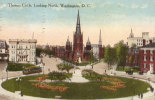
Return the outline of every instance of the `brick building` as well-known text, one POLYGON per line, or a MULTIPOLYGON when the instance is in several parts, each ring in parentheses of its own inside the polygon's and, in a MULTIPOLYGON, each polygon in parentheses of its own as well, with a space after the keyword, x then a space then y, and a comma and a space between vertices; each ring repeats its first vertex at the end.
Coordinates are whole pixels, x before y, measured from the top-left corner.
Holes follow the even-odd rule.
MULTIPOLYGON (((73 61, 75 62, 79 62, 79 60, 82 61, 89 61, 91 58, 91 54, 93 54, 93 48, 89 39, 89 37, 87 43, 86 42, 86 46, 84 46, 83 39, 83 33, 81 32, 80 17, 79 12, 78 10, 77 21, 76 26, 76 30, 73 35, 73 45, 72 42, 71 43, 68 36, 66 43, 66 46, 61 48, 56 47, 52 47, 52 50, 56 52, 57 56, 57 57, 64 58, 67 60, 73 61)), ((101 37, 101 32, 100 30, 99 43, 98 45, 97 43, 98 52, 97 50, 98 58, 103 58, 103 49, 101 37)))
POLYGON ((139 64, 141 72, 148 72, 152 74, 154 74, 155 72, 155 43, 151 43, 149 44, 144 46, 140 48, 139 52, 139 56, 140 60, 139 58, 139 64))

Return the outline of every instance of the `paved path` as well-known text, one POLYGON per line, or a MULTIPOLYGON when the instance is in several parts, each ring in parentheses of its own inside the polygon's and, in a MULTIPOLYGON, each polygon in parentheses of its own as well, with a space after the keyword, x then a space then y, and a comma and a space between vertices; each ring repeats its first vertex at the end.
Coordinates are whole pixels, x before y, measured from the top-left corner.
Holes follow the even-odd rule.
POLYGON ((79 83, 83 83, 88 82, 90 81, 88 80, 83 77, 82 78, 81 70, 80 69, 76 69, 73 74, 72 79, 71 77, 71 82, 79 83))
MULTIPOLYGON (((84 67, 80 67, 80 69, 78 70, 74 69, 73 68, 70 72, 74 73, 75 70, 75 74, 75 75, 72 80, 72 81, 74 80, 78 81, 75 78, 75 76, 79 76, 79 75, 81 76, 82 75, 77 73, 79 73, 84 69, 91 69, 98 73, 101 74, 105 74, 103 73, 109 74, 112 72, 108 70, 107 64, 103 63, 105 62, 100 62, 102 63, 99 63, 93 66, 93 69, 92 68, 92 66, 88 65, 84 67)), ((40 98, 28 96, 24 96, 24 98, 19 96, 17 93, 15 94, 7 91, 1 88, 0 89, 0 100, 52 100, 50 99, 40 98)), ((43 60, 44 64, 45 62, 44 73, 46 74, 52 71, 58 71, 57 67, 55 66, 58 64, 62 63, 62 61, 60 59, 44 57, 43 60)), ((131 77, 135 77, 145 80, 147 80, 149 77, 151 81, 155 82, 155 75, 140 75, 136 74, 132 75, 127 75, 126 73, 120 72, 116 72, 117 77, 118 76, 129 77, 133 78, 131 77)), ((7 74, 4 70, 6 66, 6 63, 1 63, 0 61, 0 76, 1 80, 3 77, 3 82, 5 77, 6 80, 7 74)), ((143 100, 155 100, 154 93, 149 92, 145 94, 144 93, 144 97, 143 100)), ((20 72, 9 72, 8 75, 8 77, 17 77, 22 75, 22 73, 20 72)), ((126 98, 110 99, 113 100, 132 100, 132 97, 124 97, 126 98)), ((138 96, 134 96, 133 99, 134 100, 142 100, 138 98, 138 96)), ((153 83, 150 84, 155 88, 155 84, 153 83)), ((80 79, 78 80, 82 80, 84 79, 80 79)), ((1 83, 2 81, 2 80, 0 81, 1 83)))

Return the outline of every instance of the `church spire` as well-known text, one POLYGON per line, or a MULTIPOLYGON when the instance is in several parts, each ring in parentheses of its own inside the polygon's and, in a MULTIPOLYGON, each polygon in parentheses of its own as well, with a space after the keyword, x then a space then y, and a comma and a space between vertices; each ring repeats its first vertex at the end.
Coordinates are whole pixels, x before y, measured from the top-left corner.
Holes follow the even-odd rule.
POLYGON ((86 45, 91 45, 89 38, 88 36, 88 40, 86 45))
POLYGON ((102 41, 101 34, 101 28, 100 30, 99 41, 99 45, 102 45, 102 41))
POLYGON ((67 40, 66 45, 70 45, 69 36, 68 36, 67 40))
POLYGON ((79 35, 81 34, 81 30, 80 21, 79 9, 78 12, 77 19, 76 30, 76 34, 79 35))
POLYGON ((134 37, 134 35, 131 27, 131 32, 129 37, 132 38, 134 37))

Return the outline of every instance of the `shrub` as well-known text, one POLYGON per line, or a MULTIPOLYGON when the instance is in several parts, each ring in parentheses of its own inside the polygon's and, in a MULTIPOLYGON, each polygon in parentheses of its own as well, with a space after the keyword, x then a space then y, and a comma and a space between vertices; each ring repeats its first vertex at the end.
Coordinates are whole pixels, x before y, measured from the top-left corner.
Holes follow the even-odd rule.
POLYGON ((67 79, 65 78, 70 78, 71 75, 70 75, 66 73, 57 72, 53 71, 54 72, 50 72, 48 75, 49 79, 53 80, 57 80, 61 81, 67 79))
POLYGON ((35 67, 35 65, 29 64, 15 63, 8 63, 7 69, 5 70, 12 71, 22 71, 23 69, 23 67, 35 67))

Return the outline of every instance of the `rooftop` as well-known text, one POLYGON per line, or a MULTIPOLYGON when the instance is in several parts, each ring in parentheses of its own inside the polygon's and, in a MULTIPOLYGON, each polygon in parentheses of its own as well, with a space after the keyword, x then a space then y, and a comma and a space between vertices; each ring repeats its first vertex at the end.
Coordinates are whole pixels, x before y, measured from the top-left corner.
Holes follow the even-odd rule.
POLYGON ((35 39, 9 39, 9 42, 16 42, 29 43, 37 43, 37 40, 35 39))

